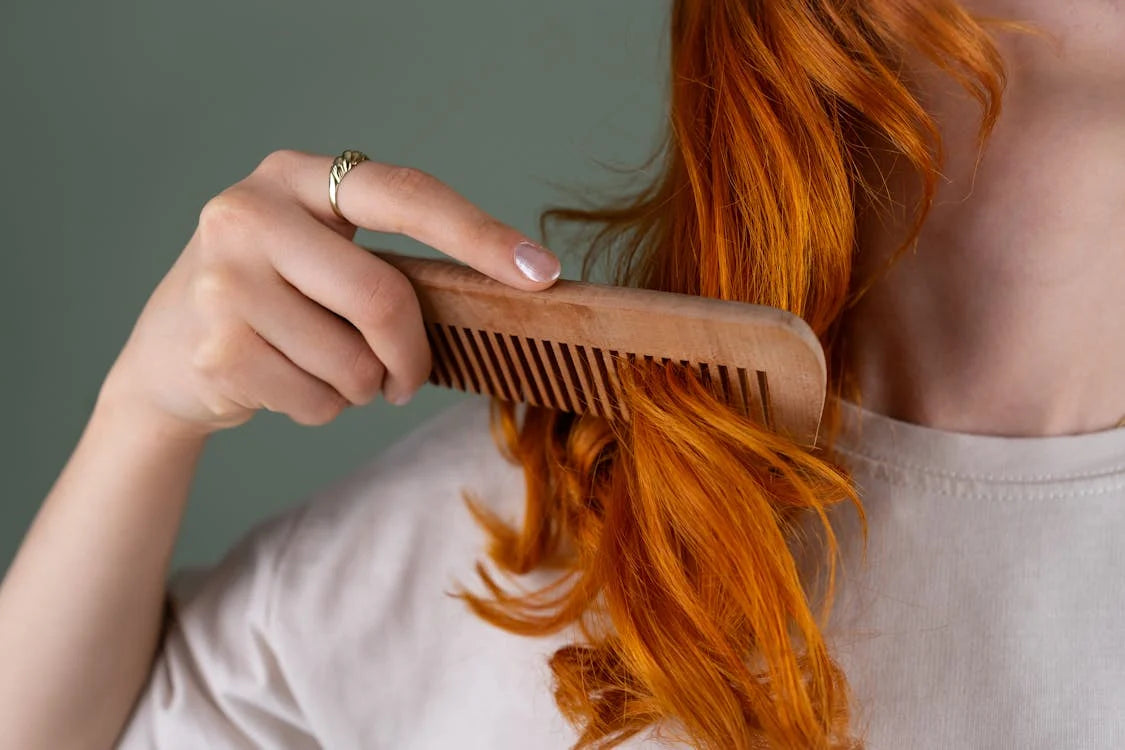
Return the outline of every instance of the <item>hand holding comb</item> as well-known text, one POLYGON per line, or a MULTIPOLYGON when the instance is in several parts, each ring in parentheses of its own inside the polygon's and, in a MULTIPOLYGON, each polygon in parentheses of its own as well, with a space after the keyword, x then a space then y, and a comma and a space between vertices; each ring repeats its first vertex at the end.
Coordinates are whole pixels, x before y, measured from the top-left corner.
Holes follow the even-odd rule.
POLYGON ((676 363, 691 368, 712 393, 741 413, 809 447, 816 442, 826 391, 825 354, 815 334, 799 316, 774 307, 666 292, 560 279, 544 291, 517 290, 457 262, 416 257, 365 247, 409 278, 419 299, 434 362, 429 381, 438 385, 576 413, 592 412, 606 418, 629 420, 628 410, 620 397, 619 366, 639 359, 676 363))

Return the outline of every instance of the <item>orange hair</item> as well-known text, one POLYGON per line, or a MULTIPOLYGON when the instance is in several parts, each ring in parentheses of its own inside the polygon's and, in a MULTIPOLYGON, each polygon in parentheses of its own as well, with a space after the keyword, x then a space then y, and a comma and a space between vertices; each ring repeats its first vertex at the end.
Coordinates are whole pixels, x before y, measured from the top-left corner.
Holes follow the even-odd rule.
POLYGON ((997 118, 1005 76, 999 55, 982 24, 953 0, 675 0, 671 26, 671 114, 659 178, 618 205, 589 209, 551 209, 543 217, 596 228, 581 270, 586 280, 596 259, 616 249, 615 283, 770 305, 801 315, 820 337, 829 361, 829 387, 820 449, 806 449, 718 403, 688 371, 671 364, 626 372, 623 385, 632 421, 626 425, 538 408, 493 402, 493 433, 501 452, 525 468, 527 495, 523 523, 513 527, 467 496, 469 507, 490 534, 489 556, 504 573, 521 574, 540 568, 559 570, 558 578, 542 589, 511 593, 479 562, 476 569, 488 594, 458 593, 479 616, 513 633, 536 636, 575 626, 581 637, 551 657, 558 707, 581 733, 577 748, 609 748, 654 723, 700 749, 859 747, 850 730, 848 686, 821 633, 831 605, 838 551, 827 510, 846 501, 864 514, 850 476, 831 450, 839 425, 837 398, 856 392, 844 375, 839 320, 863 290, 852 276, 858 212, 889 197, 870 175, 869 149, 890 150, 914 169, 921 195, 899 254, 914 241, 933 199, 942 158, 939 129, 904 79, 905 55, 915 53, 955 78, 981 104, 980 144, 997 118), (814 614, 810 580, 796 561, 803 549, 826 561, 823 598, 814 614), (802 520, 814 521, 816 546, 802 520))

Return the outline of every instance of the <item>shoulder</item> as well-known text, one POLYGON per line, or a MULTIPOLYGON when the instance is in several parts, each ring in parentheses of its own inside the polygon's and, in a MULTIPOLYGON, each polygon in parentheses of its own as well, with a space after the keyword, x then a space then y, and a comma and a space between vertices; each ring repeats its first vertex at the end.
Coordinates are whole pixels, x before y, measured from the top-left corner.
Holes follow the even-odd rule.
POLYGON ((345 477, 323 488, 294 512, 290 535, 277 557, 276 584, 283 593, 276 597, 278 604, 323 601, 326 589, 362 592, 367 622, 373 614, 402 601, 408 587, 440 590, 454 573, 472 573, 472 561, 483 553, 484 535, 465 506, 466 493, 513 522, 521 512, 524 494, 522 469, 502 456, 491 435, 488 398, 470 397, 426 420, 392 446, 345 477))
POLYGON ((446 555, 470 547, 480 551, 483 538, 465 505, 465 493, 514 522, 522 511, 523 479, 522 469, 503 457, 490 434, 489 398, 471 396, 427 418, 386 449, 343 476, 317 490, 294 507, 258 523, 213 569, 180 571, 173 580, 173 597, 182 608, 209 588, 232 577, 253 578, 271 604, 279 584, 285 586, 284 597, 291 599, 301 594, 301 585, 319 585, 322 573, 338 580, 367 575, 378 569, 411 567, 423 556, 446 555))
POLYGON ((288 511, 260 523, 211 570, 174 581, 171 618, 150 682, 118 747, 209 746, 311 746, 313 736, 344 746, 371 746, 367 732, 386 732, 399 707, 416 698, 411 675, 425 670, 423 654, 431 660, 428 671, 439 675, 448 661, 446 652, 500 637, 476 631, 484 626, 466 619, 464 604, 445 594, 458 581, 471 586, 474 563, 484 555, 484 536, 464 505, 464 490, 514 522, 524 499, 522 470, 503 457, 491 437, 488 398, 471 396, 427 419, 389 448, 288 511), (383 677, 375 684, 368 682, 374 672, 383 677))

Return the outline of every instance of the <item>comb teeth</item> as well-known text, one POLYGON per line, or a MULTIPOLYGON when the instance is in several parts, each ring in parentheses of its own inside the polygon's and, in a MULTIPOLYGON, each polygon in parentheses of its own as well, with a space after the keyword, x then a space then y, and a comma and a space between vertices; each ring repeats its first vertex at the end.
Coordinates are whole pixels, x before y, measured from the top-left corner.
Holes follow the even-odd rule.
POLYGON ((438 385, 559 410, 629 420, 621 386, 626 368, 644 362, 677 364, 691 370, 702 385, 724 403, 771 430, 815 446, 825 401, 827 369, 823 348, 815 332, 800 317, 775 307, 654 290, 559 279, 550 288, 533 292, 514 289, 466 265, 442 259, 425 259, 372 249, 374 254, 406 275, 416 292, 434 360, 429 380, 438 385))
MULTIPOLYGON (((621 388, 620 367, 638 361, 669 363, 671 359, 642 353, 618 351, 431 322, 426 322, 425 326, 433 357, 433 367, 428 382, 442 386, 575 413, 591 413, 611 419, 630 419, 621 388)), ((691 369, 707 389, 719 399, 760 423, 772 426, 766 372, 739 367, 731 369, 722 364, 679 360, 680 364, 691 369)))

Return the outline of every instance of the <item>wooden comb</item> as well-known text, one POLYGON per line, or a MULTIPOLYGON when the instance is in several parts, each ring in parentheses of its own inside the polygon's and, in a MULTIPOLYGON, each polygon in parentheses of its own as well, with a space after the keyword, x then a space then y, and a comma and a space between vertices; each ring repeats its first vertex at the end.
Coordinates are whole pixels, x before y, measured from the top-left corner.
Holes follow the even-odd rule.
POLYGON ((621 397, 620 366, 640 360, 678 363, 691 369, 712 393, 741 413, 806 446, 815 445, 826 393, 826 367, 822 345, 802 318, 779 308, 682 294, 561 279, 548 289, 532 292, 511 288, 468 266, 451 261, 421 258, 365 247, 400 270, 411 281, 418 296, 433 357, 431 384, 577 413, 591 412, 607 418, 629 420, 628 410, 621 397))

